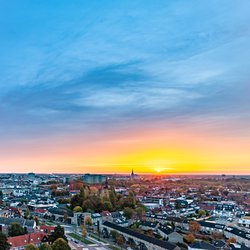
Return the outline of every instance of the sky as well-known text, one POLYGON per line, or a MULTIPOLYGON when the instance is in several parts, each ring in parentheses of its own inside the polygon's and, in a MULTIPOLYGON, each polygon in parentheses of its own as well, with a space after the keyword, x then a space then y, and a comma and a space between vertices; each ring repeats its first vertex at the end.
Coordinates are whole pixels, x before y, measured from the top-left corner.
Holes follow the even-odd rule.
POLYGON ((212 0, 208 1, 188 0, 123 0, 87 0, 83 1, 59 0, 50 1, 42 0, 0 0, 0 172, 73 173, 130 173, 132 168, 137 173, 170 174, 215 174, 250 174, 250 36, 250 0, 212 0))

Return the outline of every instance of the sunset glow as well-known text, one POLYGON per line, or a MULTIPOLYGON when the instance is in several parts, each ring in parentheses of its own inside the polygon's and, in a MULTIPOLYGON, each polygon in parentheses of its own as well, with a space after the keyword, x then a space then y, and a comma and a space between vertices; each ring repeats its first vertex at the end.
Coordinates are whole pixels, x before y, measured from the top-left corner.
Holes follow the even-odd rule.
POLYGON ((199 1, 153 1, 145 6, 145 1, 77 1, 43 1, 38 6, 32 1, 14 1, 2 1, 0 20, 3 24, 0 43, 0 168, 0 172, 77 173, 130 173, 133 167, 135 173, 158 174, 235 174, 250 174, 250 83, 250 31, 247 25, 250 21, 250 1, 199 1))

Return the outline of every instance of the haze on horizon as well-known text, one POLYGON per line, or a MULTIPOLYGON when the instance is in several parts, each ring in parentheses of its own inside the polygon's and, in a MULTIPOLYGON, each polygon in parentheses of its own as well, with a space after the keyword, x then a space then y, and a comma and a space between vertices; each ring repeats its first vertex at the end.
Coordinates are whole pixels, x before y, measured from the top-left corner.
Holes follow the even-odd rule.
POLYGON ((52 1, 13 0, 0 2, 0 146, 0 172, 76 172, 129 173, 133 167, 137 173, 219 173, 250 174, 250 169, 250 81, 250 1, 244 0, 237 1, 229 0, 193 1, 178 0, 170 1, 161 0, 143 1, 97 1, 93 0, 81 1, 56 0, 52 1))

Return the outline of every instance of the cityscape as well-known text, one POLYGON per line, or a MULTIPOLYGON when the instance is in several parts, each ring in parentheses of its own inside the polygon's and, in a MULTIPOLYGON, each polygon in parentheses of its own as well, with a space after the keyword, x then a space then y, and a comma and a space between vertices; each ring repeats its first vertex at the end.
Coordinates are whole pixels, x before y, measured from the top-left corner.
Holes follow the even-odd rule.
POLYGON ((250 0, 244 0, 167 0, 37 0, 0 0, 0 250, 234 250, 250 250, 250 43, 250 0))

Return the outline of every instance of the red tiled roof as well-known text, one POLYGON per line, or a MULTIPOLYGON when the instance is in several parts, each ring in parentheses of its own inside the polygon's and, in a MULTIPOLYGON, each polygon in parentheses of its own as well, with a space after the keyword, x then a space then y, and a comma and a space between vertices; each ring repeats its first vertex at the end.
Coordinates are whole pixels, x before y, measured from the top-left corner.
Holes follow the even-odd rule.
POLYGON ((47 210, 39 208, 37 208, 37 210, 36 208, 34 212, 37 213, 46 213, 47 210))
POLYGON ((40 231, 43 232, 50 234, 54 231, 55 227, 54 226, 42 225, 40 227, 40 231))
POLYGON ((9 237, 8 239, 8 243, 11 244, 12 247, 18 247, 25 246, 31 243, 36 244, 34 245, 41 243, 44 237, 48 237, 47 236, 45 233, 41 233, 42 232, 38 233, 34 233, 23 235, 13 237, 9 237))

